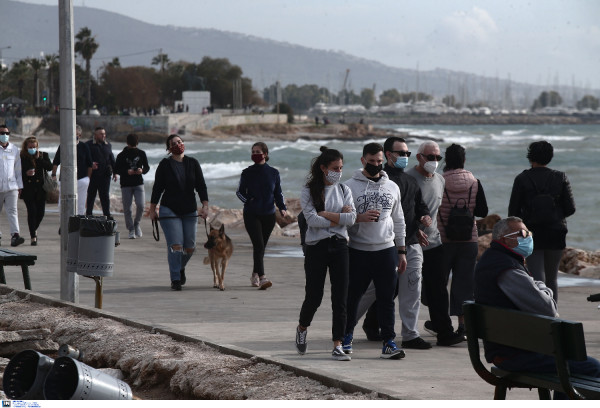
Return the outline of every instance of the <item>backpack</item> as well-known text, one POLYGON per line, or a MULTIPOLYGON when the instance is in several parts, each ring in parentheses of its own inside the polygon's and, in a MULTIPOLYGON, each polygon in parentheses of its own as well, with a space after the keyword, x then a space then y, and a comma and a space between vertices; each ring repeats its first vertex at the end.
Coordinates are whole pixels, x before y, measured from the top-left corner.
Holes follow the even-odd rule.
POLYGON ((541 191, 537 186, 532 177, 527 173, 525 173, 533 185, 536 194, 530 199, 528 211, 526 219, 527 223, 536 225, 549 223, 553 223, 560 220, 561 218, 558 212, 558 207, 554 198, 549 192, 549 188, 553 177, 549 177, 546 185, 541 191))
MULTIPOLYGON (((474 222, 474 217, 469 208, 471 193, 473 184, 469 189, 468 201, 466 201, 462 198, 457 200, 451 209, 447 220, 447 224, 444 224, 445 234, 447 238, 453 241, 468 241, 471 239, 474 222), (461 207, 457 206, 462 199, 463 206, 461 207)), ((443 188, 449 203, 451 204, 450 198, 446 189, 443 188)))
MULTIPOLYGON (((297 217, 298 229, 299 227, 301 244, 304 253, 305 250, 306 242, 305 243, 306 234, 308 227, 308 225, 305 217, 303 211, 300 211, 300 212, 297 217)), ((345 191, 343 185, 340 183, 339 185, 343 195, 345 198, 345 191)))

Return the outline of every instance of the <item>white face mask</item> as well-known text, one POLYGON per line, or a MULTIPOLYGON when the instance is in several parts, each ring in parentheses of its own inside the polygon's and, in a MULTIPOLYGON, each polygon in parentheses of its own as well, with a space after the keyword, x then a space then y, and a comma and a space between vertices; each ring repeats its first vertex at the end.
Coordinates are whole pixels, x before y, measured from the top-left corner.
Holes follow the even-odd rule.
POLYGON ((342 172, 337 172, 330 170, 328 170, 328 172, 326 176, 325 177, 328 182, 332 184, 335 184, 339 182, 341 178, 342 174, 342 172))
POLYGON ((437 161, 427 161, 423 166, 424 170, 428 173, 432 174, 435 173, 436 169, 437 169, 438 163, 437 161))

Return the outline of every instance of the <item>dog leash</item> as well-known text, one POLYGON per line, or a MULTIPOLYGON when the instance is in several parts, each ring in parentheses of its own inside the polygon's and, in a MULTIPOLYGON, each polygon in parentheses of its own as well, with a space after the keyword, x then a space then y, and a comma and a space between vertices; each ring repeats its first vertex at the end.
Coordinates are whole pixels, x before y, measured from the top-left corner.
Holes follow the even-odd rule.
MULTIPOLYGON (((156 219, 152 219, 152 230, 154 239, 158 242, 160 238, 158 223, 159 220, 169 219, 180 218, 188 217, 192 217, 196 218, 200 216, 196 215, 190 216, 185 215, 187 216, 169 216, 159 217, 156 219)), ((209 234, 208 233, 208 229, 206 219, 202 219, 204 220, 206 234, 208 239, 209 234)))

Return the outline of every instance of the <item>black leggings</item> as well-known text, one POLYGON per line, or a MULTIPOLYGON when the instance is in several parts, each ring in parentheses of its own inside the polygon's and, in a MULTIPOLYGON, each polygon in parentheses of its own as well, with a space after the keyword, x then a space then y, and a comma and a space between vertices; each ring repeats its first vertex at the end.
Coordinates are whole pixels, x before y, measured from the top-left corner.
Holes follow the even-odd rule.
POLYGON ((263 260, 266 246, 275 224, 276 218, 275 213, 267 215, 259 215, 244 213, 244 224, 253 245, 253 273, 257 273, 261 278, 264 274, 264 264, 263 260))
POLYGON ((45 199, 40 200, 24 200, 27 210, 27 218, 29 231, 32 238, 37 236, 36 232, 44 217, 45 213, 45 199))

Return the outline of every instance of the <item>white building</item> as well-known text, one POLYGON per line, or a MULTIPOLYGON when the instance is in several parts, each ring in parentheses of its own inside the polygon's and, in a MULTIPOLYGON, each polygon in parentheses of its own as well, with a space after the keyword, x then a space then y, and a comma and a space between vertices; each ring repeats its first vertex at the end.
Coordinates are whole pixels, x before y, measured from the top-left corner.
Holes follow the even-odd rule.
POLYGON ((197 114, 201 114, 204 108, 208 108, 211 104, 210 99, 210 91, 182 91, 182 101, 179 103, 182 103, 184 112, 194 113, 197 114))

